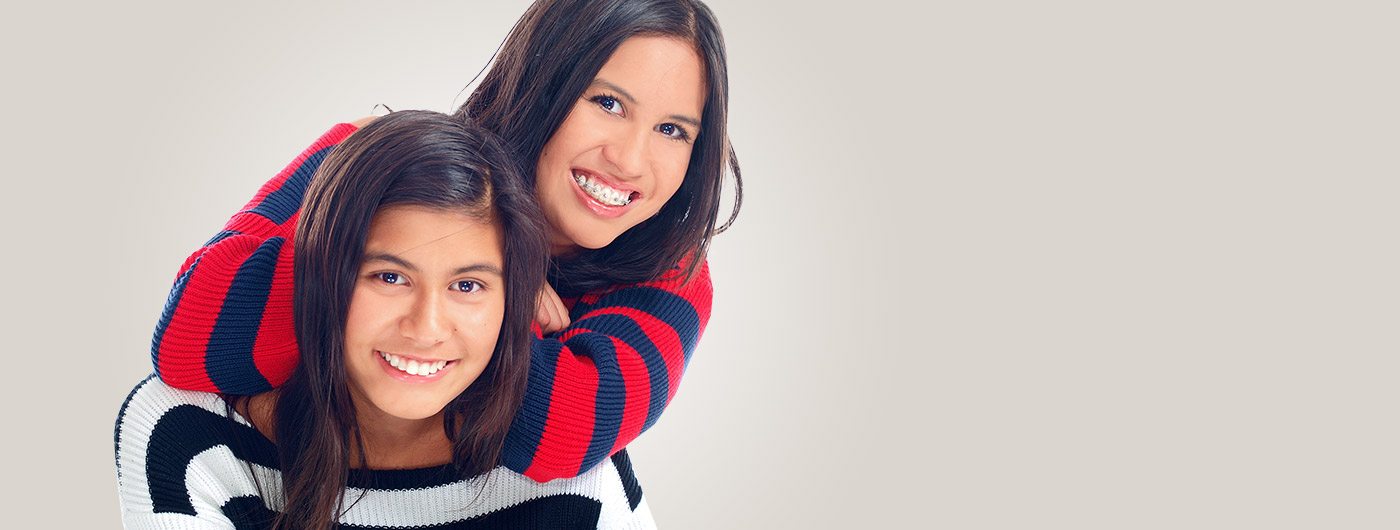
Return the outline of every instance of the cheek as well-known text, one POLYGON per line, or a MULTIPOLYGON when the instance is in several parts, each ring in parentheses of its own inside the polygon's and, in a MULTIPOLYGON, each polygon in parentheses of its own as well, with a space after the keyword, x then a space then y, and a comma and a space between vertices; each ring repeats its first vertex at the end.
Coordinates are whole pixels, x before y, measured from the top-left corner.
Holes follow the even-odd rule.
POLYGON ((500 333, 504 317, 504 299, 494 300, 482 307, 474 309, 464 315, 460 321, 458 329, 463 339, 471 349, 476 350, 480 353, 490 354, 500 333))
POLYGON ((551 143, 545 147, 535 169, 535 177, 534 187, 535 195, 542 208, 549 210, 566 198, 564 194, 569 192, 566 172, 569 171, 569 164, 559 156, 560 151, 551 143))
POLYGON ((374 313, 368 306, 372 305, 366 299, 366 295, 358 290, 353 295, 347 313, 344 332, 347 351, 365 342, 369 331, 373 326, 373 319, 374 313))
POLYGON ((665 194, 667 201, 677 191, 686 176, 689 160, 689 150, 682 156, 669 157, 661 165, 657 172, 658 177, 657 181, 659 190, 665 194))
POLYGON ((594 115, 584 109, 575 108, 553 134, 542 149, 537 168, 542 171, 558 171, 565 170, 578 158, 605 143, 610 125, 606 118, 594 115))
POLYGON ((468 317, 464 321, 463 331, 468 331, 473 338, 489 335, 495 336, 495 332, 499 330, 503 319, 503 312, 498 309, 490 309, 492 310, 475 311, 468 317))

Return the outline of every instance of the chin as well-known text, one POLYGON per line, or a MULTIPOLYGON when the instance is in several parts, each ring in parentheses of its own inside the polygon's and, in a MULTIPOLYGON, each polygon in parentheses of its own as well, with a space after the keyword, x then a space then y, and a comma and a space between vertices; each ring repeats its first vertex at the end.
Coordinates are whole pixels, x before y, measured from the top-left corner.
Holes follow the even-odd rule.
POLYGON ((582 248, 590 250, 597 250, 606 247, 614 242, 620 234, 600 234, 601 230, 596 230, 591 233, 585 234, 581 234, 582 237, 577 237, 571 238, 575 244, 582 248))
POLYGON ((591 250, 598 250, 606 247, 611 244, 614 239, 609 239, 593 242, 580 244, 579 246, 586 249, 591 250))
POLYGON ((431 404, 405 403, 388 406, 379 406, 381 410, 393 417, 405 420, 422 420, 430 418, 442 412, 445 408, 447 404, 431 404))

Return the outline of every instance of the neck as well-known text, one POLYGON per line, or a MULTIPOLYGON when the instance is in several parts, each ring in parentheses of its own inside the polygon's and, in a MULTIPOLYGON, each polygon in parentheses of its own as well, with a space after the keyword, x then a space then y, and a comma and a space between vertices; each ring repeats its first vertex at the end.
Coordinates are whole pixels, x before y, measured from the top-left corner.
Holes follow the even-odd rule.
MULTIPOLYGON (((394 417, 384 413, 352 392, 357 412, 357 420, 365 452, 365 464, 370 469, 410 469, 444 465, 452 462, 452 443, 447 438, 443 425, 443 412, 422 420, 408 420, 394 417)), ((274 390, 235 402, 235 410, 250 421, 257 430, 276 444, 275 413, 278 392, 274 390)), ((359 460, 358 448, 351 446, 351 467, 358 467, 359 460)))
MULTIPOLYGON (((445 433, 443 423, 443 411, 428 418, 414 420, 395 417, 381 411, 367 401, 354 396, 357 414, 357 421, 365 453, 365 465, 370 469, 408 469, 443 465, 452 462, 452 444, 445 433)), ((356 449, 352 448, 352 466, 358 466, 359 458, 356 449)))
POLYGON ((553 258, 567 257, 577 253, 582 249, 579 246, 561 234, 552 227, 547 227, 548 241, 550 256, 553 258))

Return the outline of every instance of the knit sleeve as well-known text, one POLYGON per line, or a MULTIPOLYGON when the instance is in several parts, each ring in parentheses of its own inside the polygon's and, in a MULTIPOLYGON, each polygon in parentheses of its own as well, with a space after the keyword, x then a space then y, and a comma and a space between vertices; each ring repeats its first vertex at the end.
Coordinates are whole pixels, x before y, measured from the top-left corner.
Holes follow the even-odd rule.
POLYGON ((247 395, 263 392, 281 384, 289 377, 298 359, 293 324, 292 297, 293 239, 303 197, 314 173, 332 149, 357 129, 353 124, 339 124, 332 128, 259 189, 255 196, 211 239, 192 254, 180 268, 154 332, 151 353, 156 372, 164 383, 179 389, 247 395))
POLYGON ((148 379, 137 386, 127 398, 117 418, 115 441, 119 499, 124 527, 128 529, 152 530, 159 529, 233 529, 236 525, 225 512, 237 503, 226 502, 237 476, 219 468, 228 468, 227 447, 217 445, 215 429, 205 428, 220 419, 214 409, 216 396, 172 389, 155 380, 148 379), (212 421, 189 421, 209 417, 212 421))
POLYGON ((502 458, 504 466, 538 481, 577 476, 623 448, 654 423, 675 394, 683 372, 711 313, 712 287, 707 263, 701 263, 688 281, 677 270, 662 280, 626 286, 583 297, 571 310, 572 325, 557 333, 542 337, 536 325, 526 395, 506 440, 502 458))

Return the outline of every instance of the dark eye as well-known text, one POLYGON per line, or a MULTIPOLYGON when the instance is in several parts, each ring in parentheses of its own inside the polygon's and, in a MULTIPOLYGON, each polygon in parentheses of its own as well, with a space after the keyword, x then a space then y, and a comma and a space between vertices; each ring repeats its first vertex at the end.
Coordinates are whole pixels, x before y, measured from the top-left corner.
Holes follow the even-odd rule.
POLYGON ((591 99, 606 111, 613 114, 622 115, 623 111, 621 102, 615 97, 607 95, 598 95, 591 99))
POLYGON ((468 293, 479 291, 482 287, 480 283, 470 280, 459 281, 453 283, 452 290, 468 293))
POLYGON ((678 140, 685 140, 689 139, 689 135, 686 130, 681 127, 671 123, 666 123, 658 126, 657 130, 667 137, 678 140))
POLYGON ((382 272, 380 273, 376 273, 376 277, 382 282, 395 285, 401 285, 403 278, 399 274, 391 272, 382 272))

